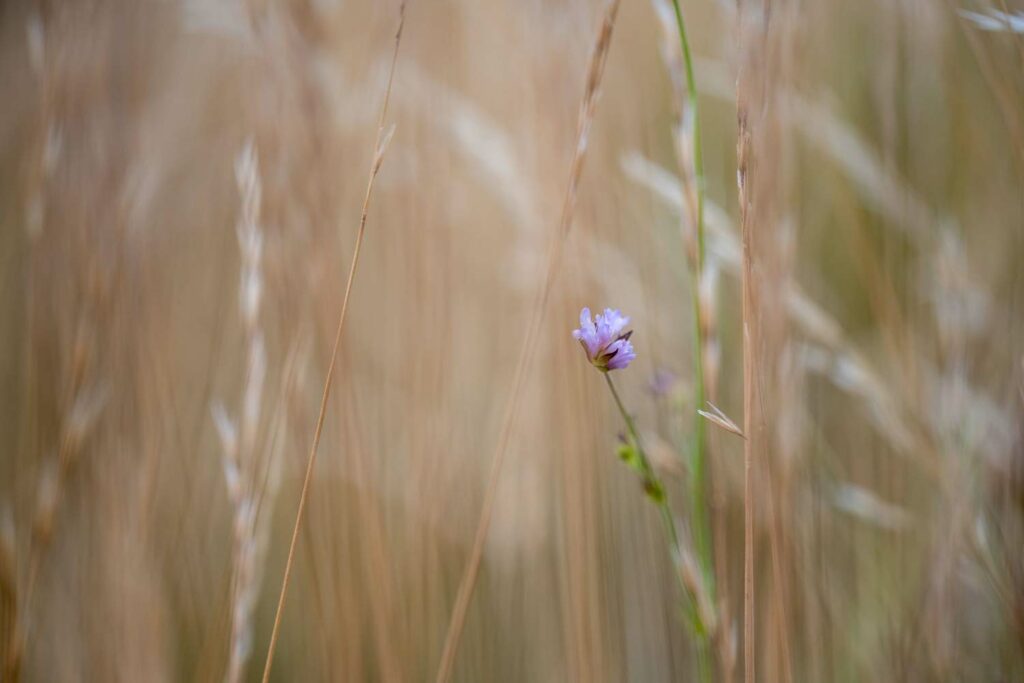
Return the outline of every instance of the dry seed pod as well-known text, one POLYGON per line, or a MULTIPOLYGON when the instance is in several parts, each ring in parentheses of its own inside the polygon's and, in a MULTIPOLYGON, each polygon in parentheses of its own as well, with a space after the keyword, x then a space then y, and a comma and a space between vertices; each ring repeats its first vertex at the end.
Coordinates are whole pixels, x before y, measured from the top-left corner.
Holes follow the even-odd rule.
POLYGON ((708 402, 707 404, 710 410, 705 410, 699 409, 697 413, 717 426, 742 438, 746 438, 739 426, 712 403, 708 402))

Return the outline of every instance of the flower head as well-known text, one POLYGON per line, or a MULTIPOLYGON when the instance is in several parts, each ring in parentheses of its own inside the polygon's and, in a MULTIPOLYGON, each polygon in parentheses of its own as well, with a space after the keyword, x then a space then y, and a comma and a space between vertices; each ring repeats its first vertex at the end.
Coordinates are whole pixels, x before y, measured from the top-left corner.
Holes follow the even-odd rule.
POLYGON ((592 321, 590 309, 585 307, 580 314, 580 328, 573 331, 573 337, 579 341, 591 363, 603 372, 625 368, 637 357, 630 341, 632 330, 623 332, 630 319, 616 309, 605 309, 603 314, 599 314, 592 321))

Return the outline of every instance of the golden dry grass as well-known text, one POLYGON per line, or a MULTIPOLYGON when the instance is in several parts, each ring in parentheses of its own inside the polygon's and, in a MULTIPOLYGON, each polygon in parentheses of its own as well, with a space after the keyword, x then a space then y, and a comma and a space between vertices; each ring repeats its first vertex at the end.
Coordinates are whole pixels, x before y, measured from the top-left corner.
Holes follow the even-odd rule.
MULTIPOLYGON (((717 609, 715 680, 740 680, 746 659, 762 681, 1006 681, 1024 678, 1024 198, 1022 37, 979 29, 950 2, 770 2, 744 5, 743 27, 732 3, 683 1, 699 85, 706 188, 706 264, 692 279, 694 231, 686 135, 677 135, 681 81, 657 2, 621 3, 562 255, 546 274, 577 146, 579 109, 605 2, 410 2, 389 107, 396 129, 374 191, 280 629, 271 680, 434 680, 486 502, 491 512, 450 673, 452 681, 691 681, 695 653, 656 513, 614 453, 621 427, 612 400, 570 336, 581 306, 617 306, 632 316, 639 359, 616 377, 685 530, 690 520, 687 447, 695 426, 693 303, 699 304, 705 394, 748 438, 707 427, 717 609), (754 657, 744 657, 744 445, 750 461, 754 657), (745 198, 737 189, 737 74, 749 133, 745 198), (518 358, 531 328, 535 346, 516 382, 518 358), (503 456, 491 497, 486 493, 496 453, 503 456)), ((257 681, 263 668, 370 169, 400 2, 214 0, 14 2, 0 6, 0 223, 0 651, 4 681, 257 681)))

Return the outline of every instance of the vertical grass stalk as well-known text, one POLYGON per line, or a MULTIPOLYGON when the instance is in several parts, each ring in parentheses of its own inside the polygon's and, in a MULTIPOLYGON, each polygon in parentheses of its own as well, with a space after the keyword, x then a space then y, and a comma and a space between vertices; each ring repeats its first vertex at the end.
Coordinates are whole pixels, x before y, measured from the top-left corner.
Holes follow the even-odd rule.
MULTIPOLYGON (((704 408, 706 399, 704 375, 704 341, 705 333, 700 288, 705 262, 704 207, 705 184, 697 90, 691 53, 684 20, 678 0, 672 0, 685 71, 692 151, 695 207, 694 220, 696 249, 692 259, 694 330, 694 403, 698 410, 704 408)), ((705 585, 714 605, 715 598, 713 556, 706 492, 706 439, 704 419, 694 411, 693 438, 690 462, 690 482, 691 524, 695 550, 705 585)))
POLYGON ((262 677, 263 683, 268 683, 281 625, 281 620, 286 599, 300 529, 309 493, 318 448, 321 437, 345 324, 352 289, 365 234, 369 205, 375 180, 382 164, 384 155, 393 133, 393 127, 385 134, 385 124, 405 17, 405 1, 399 6, 399 17, 390 67, 374 143, 374 152, 363 202, 360 221, 341 306, 338 322, 311 447, 307 463, 287 557, 262 677))
POLYGON ((752 683, 756 680, 755 643, 754 518, 753 460, 754 456, 754 420, 756 364, 756 352, 754 343, 757 325, 753 271, 753 239, 752 190, 748 185, 748 175, 752 161, 752 146, 749 116, 752 78, 750 73, 754 60, 751 48, 748 44, 746 21, 741 2, 737 18, 742 56, 736 82, 737 124, 737 182, 741 229, 742 259, 743 406, 744 418, 743 430, 747 437, 744 443, 744 626, 743 634, 744 683, 752 683))
POLYGON ((447 683, 451 678, 468 609, 475 588, 496 499, 501 470, 514 424, 527 369, 532 359, 566 241, 572 226, 579 185, 587 149, 620 0, 608 0, 587 68, 585 88, 578 115, 574 151, 570 166, 569 183, 563 199, 558 231, 548 252, 543 276, 521 346, 510 393, 499 433, 497 446, 491 464, 473 544, 457 593, 436 676, 436 683, 447 683))

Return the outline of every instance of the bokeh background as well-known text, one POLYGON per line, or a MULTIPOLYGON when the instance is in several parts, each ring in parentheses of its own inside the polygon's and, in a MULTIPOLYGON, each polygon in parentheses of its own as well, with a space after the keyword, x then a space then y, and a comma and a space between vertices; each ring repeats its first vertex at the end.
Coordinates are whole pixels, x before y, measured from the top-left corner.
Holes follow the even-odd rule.
MULTIPOLYGON (((398 18, 397 1, 315 0, 8 1, 0 6, 0 646, 6 681, 259 681, 359 219, 398 18)), ((1024 37, 965 17, 1014 8, 972 0, 776 0, 747 8, 760 51, 745 53, 734 3, 684 0, 700 93, 708 203, 707 308, 714 347, 708 395, 742 425, 743 397, 736 105, 737 68, 750 68, 767 93, 753 120, 757 288, 760 304, 755 527, 759 681, 1008 681, 1024 679, 1024 115, 1024 37)), ((409 3, 387 118, 396 128, 377 180, 271 680, 434 681, 460 578, 470 553, 515 368, 569 178, 580 97, 603 6, 598 0, 414 0, 409 3)), ((603 384, 570 336, 582 306, 620 308, 632 317, 638 360, 616 378, 686 528, 687 445, 693 431, 693 281, 690 273, 678 53, 661 3, 624 0, 618 15, 570 232, 514 421, 484 553, 453 672, 455 681, 695 681, 693 648, 656 512, 615 454, 621 422, 603 384)), ((723 633, 715 680, 741 680, 721 663, 742 656, 743 440, 709 426, 712 518, 723 633)))

